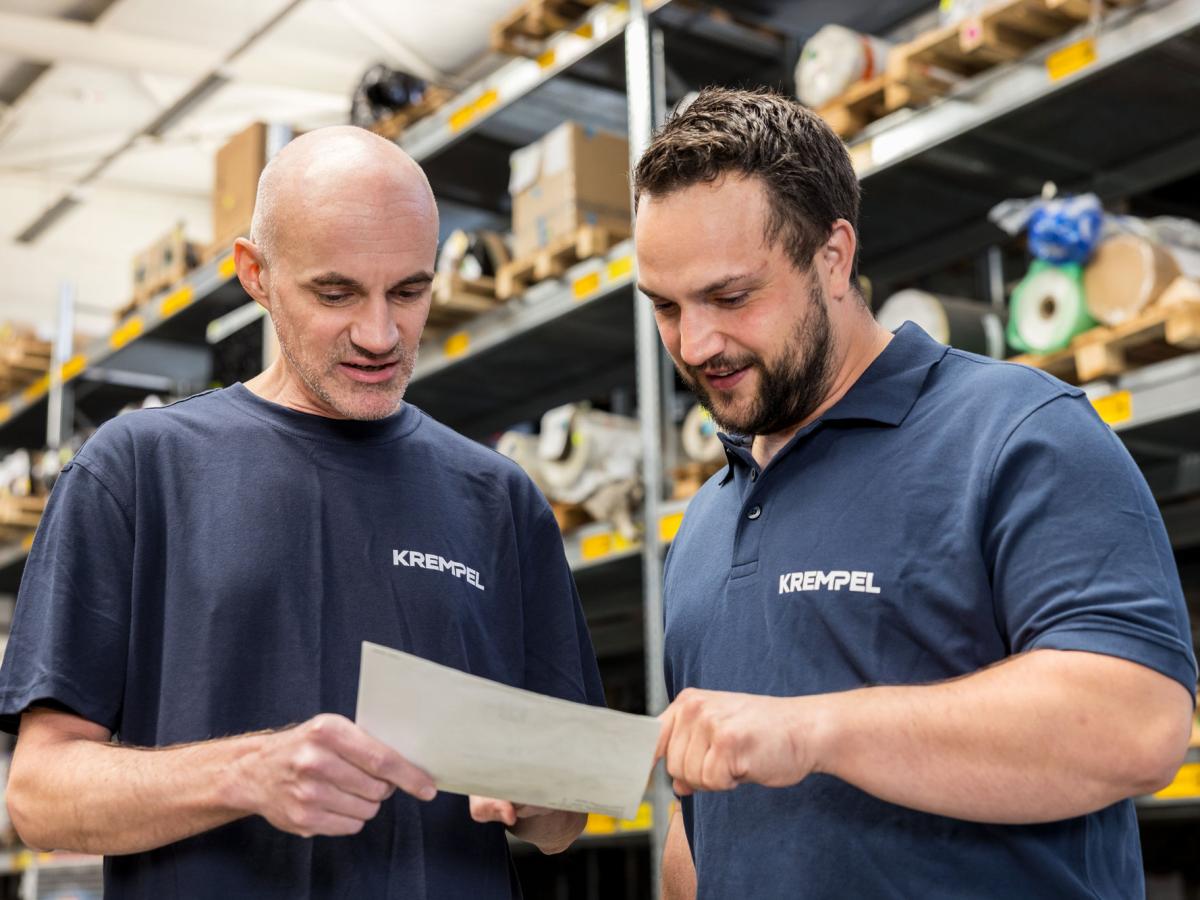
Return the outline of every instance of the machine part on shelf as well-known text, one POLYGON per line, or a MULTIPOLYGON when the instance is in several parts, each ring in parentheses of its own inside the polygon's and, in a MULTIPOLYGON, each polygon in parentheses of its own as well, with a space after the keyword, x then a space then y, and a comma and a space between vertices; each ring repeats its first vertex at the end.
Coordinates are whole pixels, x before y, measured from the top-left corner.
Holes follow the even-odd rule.
POLYGON ((637 478, 640 467, 641 449, 638 421, 594 410, 586 404, 568 404, 548 411, 542 418, 538 452, 548 495, 553 499, 571 503, 582 503, 608 484, 637 478))
POLYGON ((644 498, 644 487, 640 478, 635 476, 606 484, 590 495, 582 504, 583 509, 595 520, 611 524, 621 537, 630 542, 637 540, 639 536, 638 512, 644 498))
POLYGON ((32 465, 32 457, 27 449, 17 449, 6 455, 0 462, 0 493, 18 497, 27 497, 33 494, 32 465))
POLYGON ((1102 241, 1084 272, 1084 287, 1090 314, 1105 325, 1118 325, 1134 317, 1157 299, 1180 273, 1174 258, 1167 249, 1145 238, 1132 235, 1121 235, 1102 241))
POLYGON ((420 103, 427 90, 426 81, 408 73, 394 69, 384 64, 376 64, 366 71, 352 97, 350 116, 351 124, 368 129, 377 122, 405 108, 420 103))
POLYGON ((970 352, 1001 359, 1006 355, 1004 323, 995 309, 987 304, 966 299, 938 295, 915 289, 906 289, 893 294, 881 307, 877 315, 878 322, 889 331, 894 331, 906 321, 911 321, 939 342, 970 352))
POLYGON ((842 94, 857 82, 870 80, 885 70, 891 45, 876 37, 859 33, 835 24, 830 24, 823 27, 805 44, 795 71, 796 96, 806 105, 813 108, 826 105, 842 94))
POLYGON ((1026 352, 1047 353, 1065 348, 1073 338, 1096 324, 1088 312, 1084 296, 1081 267, 1071 264, 1059 266, 1040 260, 1034 260, 1028 272, 1012 294, 1007 335, 1011 346, 1026 352))
POLYGON ((681 442, 684 452, 690 460, 702 463, 724 462, 725 457, 724 447, 718 436, 718 428, 711 416, 700 404, 696 404, 688 411, 681 428, 681 442))
POLYGON ((437 273, 446 276, 456 276, 472 281, 484 277, 493 278, 502 266, 510 261, 511 256, 503 235, 497 232, 483 229, 468 231, 457 229, 447 237, 439 254, 437 262, 437 273))
POLYGON ((496 445, 497 452, 509 458, 524 471, 545 494, 546 486, 542 473, 542 461, 538 454, 539 439, 537 435, 514 431, 507 431, 500 435, 496 445))

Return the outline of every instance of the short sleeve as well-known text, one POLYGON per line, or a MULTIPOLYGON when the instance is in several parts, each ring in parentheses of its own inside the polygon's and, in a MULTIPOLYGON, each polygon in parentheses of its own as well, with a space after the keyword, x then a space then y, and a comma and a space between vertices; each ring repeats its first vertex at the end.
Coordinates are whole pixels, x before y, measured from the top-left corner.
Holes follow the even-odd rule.
POLYGON ((518 520, 525 629, 525 688, 542 694, 599 706, 606 704, 596 658, 577 589, 564 552, 562 536, 547 503, 530 484, 525 505, 525 522, 518 520))
POLYGON ((1117 436, 1101 421, 1083 396, 1062 395, 1033 410, 1012 432, 998 452, 987 489, 984 548, 991 578, 998 622, 1014 654, 1040 648, 1094 652, 1123 658, 1146 666, 1176 680, 1195 695, 1196 670, 1186 606, 1168 537, 1156 504, 1141 473, 1117 436))
POLYGON ((120 716, 128 651, 133 533, 127 513, 96 475, 76 461, 65 467, 54 488, 27 560, 15 607, 13 624, 0 672, 0 729, 16 734, 21 712, 40 702, 63 708, 116 732, 120 716))

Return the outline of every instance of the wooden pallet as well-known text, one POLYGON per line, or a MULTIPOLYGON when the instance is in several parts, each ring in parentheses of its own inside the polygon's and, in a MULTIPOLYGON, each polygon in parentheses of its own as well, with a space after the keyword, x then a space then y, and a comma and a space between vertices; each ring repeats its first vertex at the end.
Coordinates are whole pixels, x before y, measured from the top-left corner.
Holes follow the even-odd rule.
POLYGON ((591 522, 593 518, 584 508, 582 504, 574 504, 551 500, 550 504, 555 518, 561 532, 566 533, 591 522))
POLYGON ((672 472, 672 499, 679 500, 686 499, 696 494, 708 479, 718 471, 725 467, 726 462, 722 461, 706 462, 696 462, 692 461, 678 466, 672 472))
POLYGON ((428 325, 435 328, 450 327, 496 308, 498 304, 496 297, 495 280, 489 277, 470 279, 454 274, 437 273, 434 279, 428 325))
POLYGON ((379 120, 371 126, 371 130, 391 140, 395 140, 412 124, 438 110, 456 95, 454 91, 432 84, 426 90, 421 100, 404 108, 385 118, 379 120))
POLYGON ((502 301, 508 300, 527 289, 532 284, 562 276, 569 267, 583 260, 604 254, 616 244, 629 237, 629 229, 616 230, 598 226, 586 225, 580 227, 573 233, 551 242, 544 248, 522 259, 515 260, 502 266, 496 276, 496 298, 502 301))
MULTIPOLYGON (((1091 0, 996 0, 975 16, 922 34, 912 41, 894 48, 889 57, 887 74, 894 85, 935 94, 944 93, 957 79, 968 78, 997 65, 1018 59, 1039 45, 1062 36, 1088 20, 1091 12, 1091 0)), ((1104 0, 1104 8, 1134 3, 1104 0)))
POLYGON ((525 0, 516 9, 493 25, 490 40, 492 50, 514 56, 538 57, 544 48, 544 42, 555 33, 572 29, 581 18, 602 0, 525 0))
POLYGON ((852 137, 874 121, 899 109, 928 102, 935 95, 926 84, 908 85, 895 82, 889 73, 885 73, 872 79, 858 82, 836 99, 816 110, 837 134, 844 139, 852 137))
POLYGON ((6 494, 0 496, 0 528, 6 533, 25 531, 36 529, 44 512, 47 500, 47 496, 17 496, 6 494))
POLYGON ((35 381, 49 371, 51 355, 51 345, 49 341, 40 340, 34 335, 22 332, 10 332, 0 340, 0 393, 11 393, 35 381))
POLYGON ((1099 326, 1077 336, 1067 349, 1044 355, 1028 354, 1014 357, 1012 361, 1040 368, 1066 381, 1078 384, 1116 375, 1200 348, 1200 300, 1187 300, 1168 307, 1155 306, 1136 317, 1118 326, 1099 326))

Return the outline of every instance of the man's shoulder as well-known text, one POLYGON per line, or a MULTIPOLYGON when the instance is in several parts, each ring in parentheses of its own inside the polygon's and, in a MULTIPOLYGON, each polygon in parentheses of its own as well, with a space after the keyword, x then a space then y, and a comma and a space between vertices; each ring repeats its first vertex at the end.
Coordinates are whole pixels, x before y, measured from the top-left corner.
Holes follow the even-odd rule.
POLYGON ((413 431, 411 438, 426 445, 438 460, 440 469, 465 476, 507 480, 516 483, 527 484, 532 487, 532 480, 515 462, 492 448, 459 433, 418 408, 414 408, 421 418, 420 427, 413 431))
POLYGON ((221 389, 212 389, 160 406, 129 411, 105 422, 86 441, 76 458, 83 464, 103 465, 115 455, 125 458, 143 448, 157 445, 178 435, 194 437, 200 435, 215 436, 216 427, 229 415, 229 408, 221 389))
POLYGON ((976 429, 990 421, 1002 428, 1015 425, 1034 411, 1057 399, 1076 400, 1086 397, 1082 390, 1034 367, 1005 360, 999 360, 951 348, 934 371, 926 386, 925 397, 934 401, 938 408, 944 408, 958 420, 976 429))

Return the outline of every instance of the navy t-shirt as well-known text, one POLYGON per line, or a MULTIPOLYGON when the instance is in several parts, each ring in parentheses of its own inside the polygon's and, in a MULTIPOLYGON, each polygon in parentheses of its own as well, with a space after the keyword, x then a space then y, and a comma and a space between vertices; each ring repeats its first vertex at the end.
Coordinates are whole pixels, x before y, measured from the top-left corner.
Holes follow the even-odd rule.
MULTIPOLYGON (((1195 690, 1196 671, 1184 598, 1161 517, 1142 476, 1120 442, 1078 390, 1035 370, 947 349, 907 323, 839 403, 801 432, 760 471, 745 445, 727 441, 730 466, 707 483, 690 504, 665 566, 666 672, 671 697, 688 687, 782 696, 812 695, 880 684, 923 684, 969 674, 1016 653, 1042 648, 1109 653, 1147 666, 1195 690)), ((1144 892, 1134 805, 1129 800, 1069 821, 1027 826, 978 824, 907 809, 880 800, 832 776, 817 774, 786 790, 749 785, 683 799, 683 809, 697 869, 700 898, 1057 898, 1136 898, 1144 892)))
MULTIPOLYGON (((107 422, 65 469, 53 492, 27 563, 0 678, 0 725, 13 732, 23 709, 40 702, 62 707, 109 729, 123 744, 157 747, 279 727, 328 712, 354 717, 362 640, 377 642, 500 682, 575 701, 604 703, 596 662, 555 521, 543 497, 511 461, 442 427, 411 405, 381 422, 341 421, 303 414, 269 402, 237 385, 107 422)), ((502 825, 473 823, 464 796, 442 794, 428 804, 397 792, 357 836, 307 839, 280 832, 256 816, 153 851, 105 860, 106 898, 163 898, 511 898, 518 895, 502 825)))

